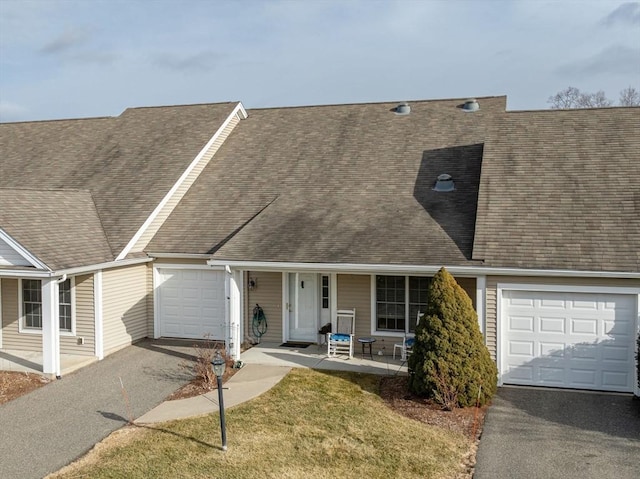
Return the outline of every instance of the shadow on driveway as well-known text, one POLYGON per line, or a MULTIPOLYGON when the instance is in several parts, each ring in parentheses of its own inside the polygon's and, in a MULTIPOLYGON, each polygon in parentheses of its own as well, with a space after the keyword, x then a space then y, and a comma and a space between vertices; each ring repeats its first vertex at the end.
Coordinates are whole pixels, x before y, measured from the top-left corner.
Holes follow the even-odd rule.
POLYGON ((505 387, 500 389, 487 415, 477 459, 474 479, 497 478, 593 478, 614 477, 618 479, 640 477, 640 401, 635 400, 629 395, 521 387, 505 387))

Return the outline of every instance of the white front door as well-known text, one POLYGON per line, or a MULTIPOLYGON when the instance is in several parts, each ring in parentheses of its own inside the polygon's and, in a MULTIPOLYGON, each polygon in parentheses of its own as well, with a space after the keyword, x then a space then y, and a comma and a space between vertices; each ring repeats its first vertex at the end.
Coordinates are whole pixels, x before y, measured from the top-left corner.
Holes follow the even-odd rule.
POLYGON ((318 275, 314 273, 289 273, 289 340, 296 341, 306 341, 313 342, 317 341, 318 321, 319 314, 318 303, 319 298, 318 275))

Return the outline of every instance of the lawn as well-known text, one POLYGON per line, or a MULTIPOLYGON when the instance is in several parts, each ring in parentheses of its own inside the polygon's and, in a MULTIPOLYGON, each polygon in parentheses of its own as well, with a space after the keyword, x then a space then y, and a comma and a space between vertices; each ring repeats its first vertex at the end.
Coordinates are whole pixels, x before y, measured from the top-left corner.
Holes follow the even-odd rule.
POLYGON ((220 451, 220 434, 218 414, 198 418, 167 423, 148 428, 132 426, 116 433, 84 458, 51 477, 62 478, 150 478, 306 478, 444 478, 467 477, 463 463, 471 441, 460 434, 424 424, 400 415, 387 406, 378 394, 380 377, 374 375, 294 369, 278 385, 262 396, 227 411, 228 452, 220 451))

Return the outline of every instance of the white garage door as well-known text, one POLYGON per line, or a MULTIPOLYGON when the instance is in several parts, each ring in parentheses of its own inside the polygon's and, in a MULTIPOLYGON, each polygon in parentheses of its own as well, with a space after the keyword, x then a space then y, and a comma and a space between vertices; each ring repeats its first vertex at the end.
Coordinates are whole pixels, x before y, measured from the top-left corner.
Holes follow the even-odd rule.
POLYGON ((633 391, 634 381, 634 345, 635 317, 637 313, 636 296, 632 295, 590 293, 571 293, 507 290, 503 292, 501 321, 502 327, 501 374, 504 383, 613 391, 633 391))
POLYGON ((225 319, 224 273, 219 271, 188 269, 159 268, 158 304, 159 308, 158 315, 159 320, 160 336, 165 337, 184 338, 225 340, 224 318, 225 319))

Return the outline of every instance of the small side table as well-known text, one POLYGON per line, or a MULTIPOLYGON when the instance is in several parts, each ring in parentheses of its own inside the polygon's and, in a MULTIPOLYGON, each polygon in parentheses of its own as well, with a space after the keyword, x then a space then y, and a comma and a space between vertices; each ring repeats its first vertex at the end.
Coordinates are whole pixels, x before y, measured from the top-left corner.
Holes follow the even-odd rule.
POLYGON ((358 342, 362 344, 362 357, 364 360, 365 352, 365 346, 368 345, 369 349, 369 354, 372 360, 373 360, 372 348, 372 344, 377 341, 375 340, 377 339, 370 337, 364 337, 362 338, 358 338, 358 342))

